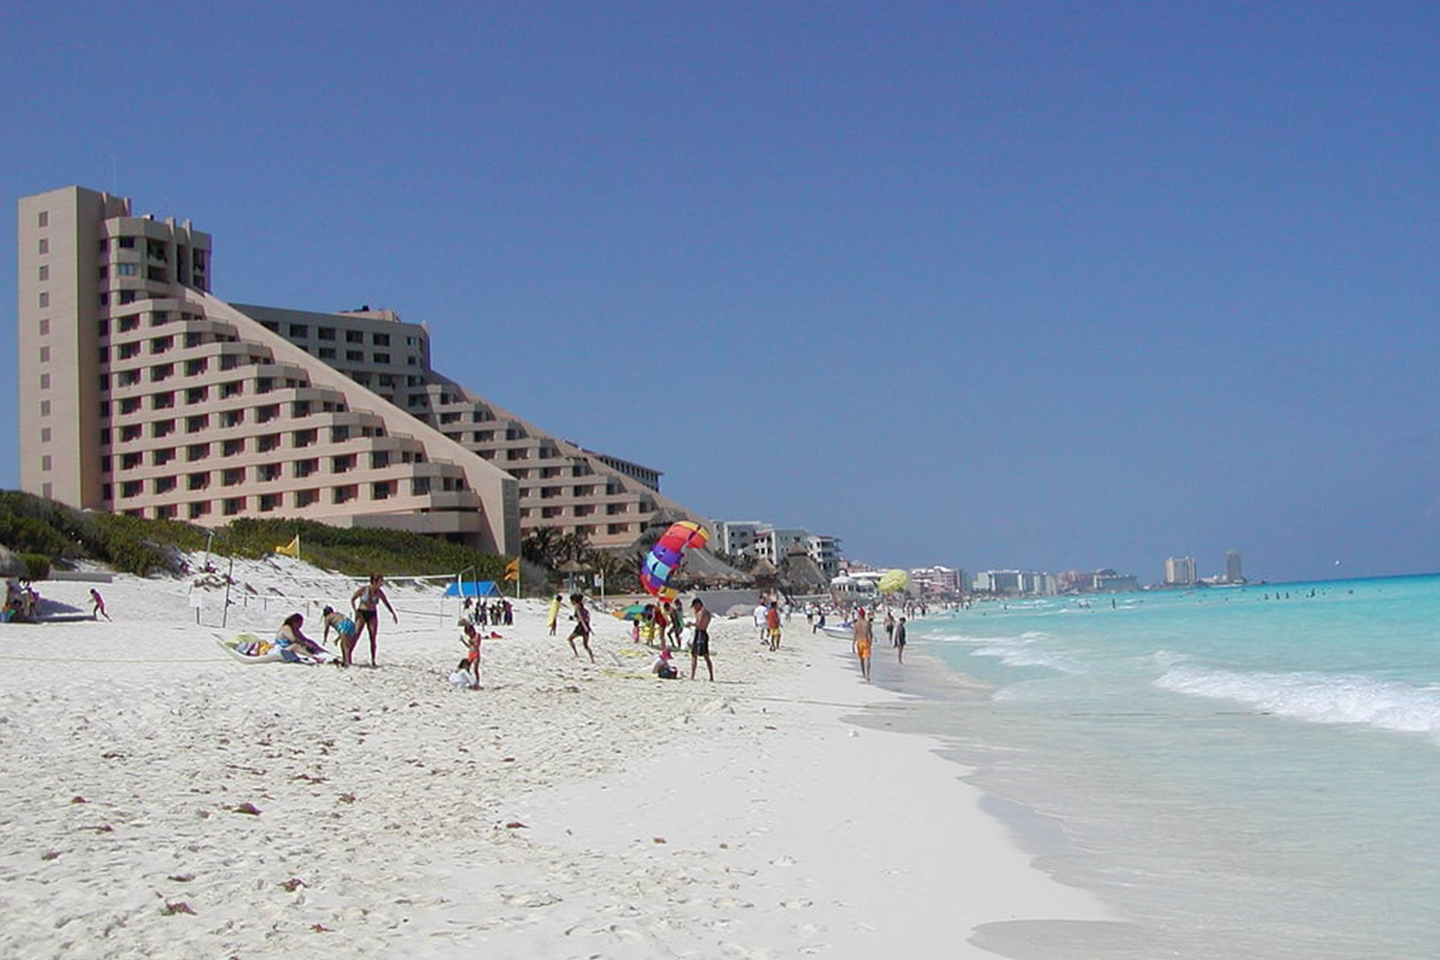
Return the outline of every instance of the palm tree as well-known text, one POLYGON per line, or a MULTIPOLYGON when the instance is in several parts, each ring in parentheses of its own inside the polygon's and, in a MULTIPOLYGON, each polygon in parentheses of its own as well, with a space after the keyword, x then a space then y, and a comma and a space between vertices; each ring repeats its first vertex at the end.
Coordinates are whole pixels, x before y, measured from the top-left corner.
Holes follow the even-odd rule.
POLYGON ((549 526, 535 528, 521 541, 521 554, 525 559, 552 569, 557 561, 557 545, 561 536, 558 528, 549 526))

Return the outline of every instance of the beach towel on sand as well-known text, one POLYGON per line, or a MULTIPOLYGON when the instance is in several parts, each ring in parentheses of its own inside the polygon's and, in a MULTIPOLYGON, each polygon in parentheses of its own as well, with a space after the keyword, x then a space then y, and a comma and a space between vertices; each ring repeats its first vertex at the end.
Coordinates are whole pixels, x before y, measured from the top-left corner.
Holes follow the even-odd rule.
POLYGON ((228 639, 217 635, 214 637, 217 643, 237 660, 248 663, 278 662, 282 659, 281 650, 271 641, 263 639, 252 633, 242 633, 228 639))

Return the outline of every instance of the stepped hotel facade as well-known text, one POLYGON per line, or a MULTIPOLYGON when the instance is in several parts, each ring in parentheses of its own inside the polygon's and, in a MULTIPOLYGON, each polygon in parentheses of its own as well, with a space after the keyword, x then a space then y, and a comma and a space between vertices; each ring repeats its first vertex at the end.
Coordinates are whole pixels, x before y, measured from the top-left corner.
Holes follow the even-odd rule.
POLYGON ((385 309, 322 313, 226 302, 212 295, 212 238, 187 222, 133 215, 131 200, 75 186, 20 199, 18 206, 18 333, 21 489, 74 507, 217 526, 239 517, 297 517, 342 526, 368 526, 436 534, 500 554, 515 554, 526 531, 543 526, 585 535, 596 548, 628 548, 656 518, 701 518, 659 493, 659 471, 562 440, 442 375, 430 365, 428 329, 385 309))

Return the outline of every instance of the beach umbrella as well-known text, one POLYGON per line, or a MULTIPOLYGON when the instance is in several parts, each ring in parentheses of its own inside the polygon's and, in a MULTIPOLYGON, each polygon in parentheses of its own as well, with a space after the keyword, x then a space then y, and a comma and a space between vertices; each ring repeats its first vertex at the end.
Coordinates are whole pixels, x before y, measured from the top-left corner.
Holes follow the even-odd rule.
POLYGON ((909 578, 907 573, 900 569, 891 569, 882 574, 877 584, 877 588, 880 593, 885 594, 903 591, 909 586, 909 578))

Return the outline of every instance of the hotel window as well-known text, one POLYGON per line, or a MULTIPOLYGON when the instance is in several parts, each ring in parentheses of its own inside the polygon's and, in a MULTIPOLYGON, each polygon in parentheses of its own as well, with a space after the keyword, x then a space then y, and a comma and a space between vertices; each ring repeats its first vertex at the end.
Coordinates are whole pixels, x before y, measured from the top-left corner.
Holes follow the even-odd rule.
POLYGON ((263 512, 270 512, 280 507, 282 497, 278 494, 262 494, 259 499, 259 510, 263 512))
POLYGON ((49 296, 48 292, 43 292, 39 294, 38 301, 38 306, 41 308, 49 308, 49 296))
POLYGON ((301 324, 289 324, 289 336, 299 338, 308 338, 308 326, 301 324))
POLYGON ((176 478, 172 476, 155 479, 153 486, 154 493, 161 494, 172 492, 176 487, 176 478))
POLYGON ((150 352, 153 354, 158 354, 166 352, 173 346, 174 338, 173 336, 160 337, 152 338, 150 342, 150 352))
POLYGON ((208 399, 209 389, 207 385, 202 387, 196 387, 187 389, 186 394, 186 402, 191 405, 201 403, 208 399))
POLYGON ((230 410, 220 413, 220 426, 227 428, 232 428, 241 425, 244 421, 244 410, 230 410))
POLYGON ((138 265, 133 263, 117 263, 115 266, 115 272, 117 276, 124 276, 128 277, 137 275, 137 269, 138 265))
MULTIPOLYGON (((40 335, 48 335, 50 331, 50 321, 46 319, 39 320, 38 331, 40 335)), ((105 335, 105 331, 102 328, 101 335, 105 335)))
POLYGON ((334 341, 336 338, 336 329, 332 327, 322 327, 318 327, 318 339, 324 341, 334 341))
POLYGON ((210 419, 208 414, 187 417, 186 422, 186 433, 192 433, 199 432, 208 428, 210 419))
POLYGON ((174 392, 155 393, 152 397, 152 409, 169 409, 174 407, 174 392))
POLYGON ((358 362, 363 362, 364 356, 363 351, 351 350, 347 350, 346 355, 347 361, 358 362))
POLYGON ((134 249, 136 244, 135 237, 131 236, 123 236, 118 238, 117 242, 119 249, 134 249))
POLYGON ((294 502, 296 507, 307 507, 318 502, 320 497, 319 491, 315 489, 308 489, 295 492, 294 502))
POLYGON ((175 430, 175 421, 171 419, 167 420, 157 421, 152 424, 151 436, 155 438, 161 438, 167 436, 175 430))
POLYGON ((244 468, 230 468, 222 471, 222 484, 226 486, 234 486, 244 483, 244 468))
POLYGON ((208 366, 208 360, 204 358, 186 361, 185 367, 185 375, 191 377, 200 375, 204 373, 208 366))
POLYGON ((244 498, 232 498, 224 500, 224 514, 228 516, 236 515, 244 510, 245 502, 244 498))
POLYGON ((280 411, 279 404, 276 404, 263 406, 256 409, 256 419, 258 423, 267 423, 274 419, 278 418, 280 411))
POLYGON ((158 365, 151 368, 151 376, 150 378, 152 382, 160 382, 165 380, 174 374, 174 364, 166 364, 158 365))
POLYGON ((337 456, 332 458, 332 473, 339 474, 347 472, 354 466, 355 458, 352 454, 344 456, 337 456))
POLYGON ((47 472, 52 469, 52 457, 49 455, 43 455, 41 458, 41 470, 47 472))
POLYGON ((46 373, 41 373, 39 381, 41 389, 49 389, 51 382, 50 374, 46 373))
POLYGON ((282 464, 270 463, 259 466, 259 480, 265 482, 269 482, 277 480, 281 478, 282 464))
POLYGON ((39 279, 41 281, 48 281, 49 277, 49 265, 42 265, 38 267, 39 279))
POLYGON ((372 484, 372 489, 371 500, 384 500, 390 497, 393 486, 393 482, 389 481, 377 482, 372 484))
POLYGON ((390 361, 390 355, 387 353, 378 353, 374 355, 373 363, 381 365, 389 365, 390 361))
POLYGON ((38 215, 38 226, 43 228, 48 226, 48 211, 40 211, 38 215))
POLYGON ((140 495, 143 489, 142 481, 125 481, 121 487, 122 497, 135 497, 140 495))
POLYGON ((49 416, 51 412, 51 405, 49 400, 42 400, 40 404, 40 414, 43 416, 49 416))
POLYGON ((210 452, 210 443, 204 443, 202 444, 194 444, 187 447, 187 461, 192 462, 204 459, 208 457, 210 452))
POLYGON ((133 386, 139 384, 142 378, 140 369, 124 370, 118 374, 118 383, 120 387, 133 386))
POLYGON ((165 448, 163 449, 158 449, 152 452, 152 465, 158 466, 162 466, 168 463, 175 458, 175 448, 165 448))
POLYGON ((100 307, 108 307, 110 301, 108 292, 100 292, 98 296, 98 303, 100 307))
POLYGON ((138 423, 122 426, 120 436, 122 442, 132 442, 141 438, 142 432, 142 427, 138 423))
POLYGON ((140 319, 139 315, 129 315, 118 319, 118 330, 122 333, 132 331, 138 329, 140 325, 140 319))
MULTIPOLYGON (((52 438, 52 432, 50 427, 45 427, 40 430, 41 442, 50 442, 52 438)), ((102 443, 108 443, 108 438, 102 437, 102 443)), ((102 434, 106 433, 108 431, 102 431, 102 434)))
POLYGON ((203 501, 201 502, 193 502, 188 505, 188 515, 189 519, 194 520, 209 514, 211 509, 211 503, 203 501))
POLYGON ((232 381, 222 385, 221 392, 221 399, 227 399, 240 395, 242 391, 242 383, 239 381, 232 381))
POLYGON ((187 476, 187 489, 193 491, 206 489, 209 484, 209 476, 208 472, 202 472, 200 473, 192 473, 187 476))
POLYGON ((136 292, 131 290, 121 290, 119 293, 118 303, 122 305, 133 303, 136 299, 136 292))
POLYGON ((350 440, 350 429, 348 425, 340 425, 331 427, 331 442, 344 442, 350 440))
POLYGON ((332 495, 332 502, 336 504, 343 504, 355 498, 357 494, 357 489, 354 485, 333 488, 332 495))
POLYGON ((322 359, 334 359, 336 356, 336 352, 334 348, 322 347, 318 349, 318 356, 322 359))
POLYGON ((318 438, 318 431, 314 429, 302 430, 293 432, 293 446, 297 448, 302 448, 307 447, 315 443, 318 438))
MULTIPOLYGON (((48 238, 41 238, 38 243, 38 252, 41 254, 48 254, 49 250, 48 238)), ((102 245, 104 241, 101 241, 102 245)), ((102 250, 104 249, 103 245, 102 250)))
POLYGON ((231 439, 223 441, 222 450, 222 455, 226 457, 241 455, 244 451, 244 439, 231 439))
POLYGON ((364 342, 363 332, 359 331, 347 330, 345 339, 347 343, 354 343, 358 344, 364 342))
POLYGON ((281 444, 281 434, 261 435, 257 440, 257 451, 262 453, 268 452, 279 448, 281 444))
POLYGON ((293 476, 296 478, 306 478, 318 471, 319 462, 318 459, 307 459, 293 462, 293 476))

